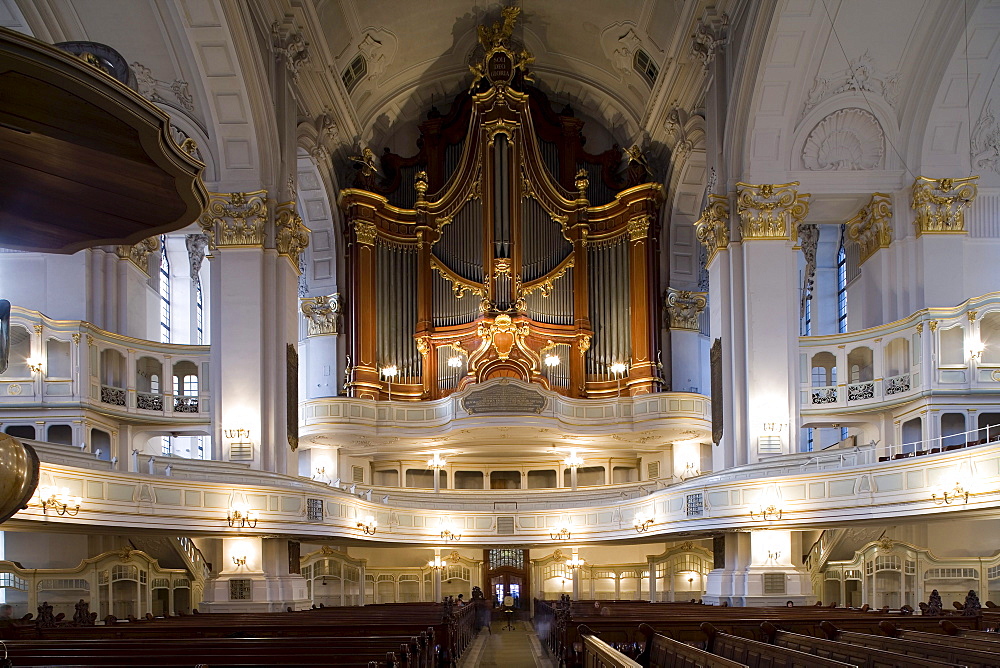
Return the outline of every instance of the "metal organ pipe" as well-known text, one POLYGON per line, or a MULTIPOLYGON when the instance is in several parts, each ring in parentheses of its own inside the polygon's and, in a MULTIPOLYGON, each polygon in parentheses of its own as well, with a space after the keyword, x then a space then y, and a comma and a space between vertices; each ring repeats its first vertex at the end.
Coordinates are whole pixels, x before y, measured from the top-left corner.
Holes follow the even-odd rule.
POLYGON ((377 362, 379 368, 395 364, 400 373, 392 382, 401 384, 421 382, 422 374, 422 361, 413 338, 417 321, 417 252, 414 246, 395 244, 378 239, 376 249, 377 271, 376 328, 377 362))
POLYGON ((624 235, 611 240, 600 242, 592 242, 588 248, 590 305, 590 317, 595 336, 586 358, 588 375, 601 379, 611 379, 613 375, 607 369, 614 362, 628 362, 631 356, 630 309, 630 271, 628 237, 624 235))
POLYGON ((505 134, 497 134, 494 143, 494 252, 496 258, 511 258, 511 224, 509 207, 510 203, 509 152, 509 143, 505 134))

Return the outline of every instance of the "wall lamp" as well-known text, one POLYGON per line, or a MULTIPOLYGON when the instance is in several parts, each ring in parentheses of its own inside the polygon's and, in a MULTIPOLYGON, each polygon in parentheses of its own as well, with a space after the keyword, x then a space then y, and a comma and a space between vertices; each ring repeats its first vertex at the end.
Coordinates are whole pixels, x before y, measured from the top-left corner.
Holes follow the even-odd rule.
POLYGON ((257 524, 257 518, 256 513, 245 504, 241 504, 230 508, 227 514, 227 518, 229 526, 242 528, 249 527, 254 528, 257 524))
POLYGON ((616 376, 617 380, 617 395, 620 399, 621 393, 621 380, 629 368, 624 362, 617 362, 612 364, 608 367, 610 372, 616 376))
POLYGON ((986 347, 981 343, 974 343, 969 351, 971 361, 980 362, 984 351, 986 347))
POLYGON ((449 526, 442 529, 440 536, 444 541, 454 540, 456 541, 461 539, 462 535, 460 531, 452 526, 449 526))
POLYGON ((30 357, 25 360, 26 365, 31 372, 41 374, 44 368, 44 361, 40 358, 30 357))
POLYGON ((566 567, 570 569, 571 571, 575 571, 579 568, 585 565, 586 561, 578 556, 574 556, 565 562, 566 567))
POLYGON ((569 524, 563 524, 558 531, 550 531, 550 538, 553 540, 567 540, 571 539, 571 530, 569 524))
POLYGON ((441 571, 447 567, 447 561, 441 559, 440 556, 436 556, 428 562, 428 567, 434 570, 441 571))
POLYGON ((967 503, 970 492, 962 487, 960 483, 956 482, 955 487, 949 490, 945 490, 939 494, 937 493, 932 494, 932 499, 935 503, 942 504, 940 503, 948 504, 957 503, 960 499, 962 503, 967 503))
POLYGON ((574 449, 569 456, 565 459, 564 463, 567 468, 573 469, 577 469, 583 466, 584 462, 583 458, 579 456, 574 449))
POLYGON ((444 468, 447 464, 446 460, 440 457, 439 453, 434 453, 433 458, 427 461, 427 466, 430 468, 438 471, 444 468))
POLYGON ((81 506, 81 498, 70 496, 68 488, 58 488, 47 486, 40 489, 39 494, 39 498, 44 513, 50 509, 55 510, 58 515, 63 516, 63 515, 74 516, 78 514, 81 506))
POLYGON ((234 563, 237 567, 242 566, 246 567, 247 563, 247 556, 243 556, 239 557, 233 556, 232 558, 234 563))
POLYGON ((374 535, 376 532, 378 523, 374 516, 368 515, 362 520, 358 520, 357 527, 363 531, 367 535, 374 535))
POLYGON ((645 532, 655 523, 655 519, 651 516, 645 516, 645 517, 637 515, 634 519, 633 524, 634 529, 639 533, 645 532))
POLYGON ((777 521, 782 519, 782 509, 775 505, 772 504, 765 507, 763 506, 757 511, 750 510, 750 518, 756 521, 777 521))
POLYGON ((388 400, 391 401, 391 388, 392 380, 399 374, 397 365, 390 365, 392 366, 382 367, 380 373, 387 380, 388 388, 388 400))
POLYGON ((462 357, 455 355, 448 358, 447 365, 451 368, 456 369, 461 367, 463 363, 462 357))

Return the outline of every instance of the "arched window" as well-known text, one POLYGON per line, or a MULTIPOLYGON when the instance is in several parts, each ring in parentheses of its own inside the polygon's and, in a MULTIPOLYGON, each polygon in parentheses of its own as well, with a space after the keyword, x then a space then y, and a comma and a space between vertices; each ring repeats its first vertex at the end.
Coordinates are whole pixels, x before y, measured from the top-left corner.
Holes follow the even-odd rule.
POLYGON ((160 236, 160 243, 159 289, 160 301, 160 342, 170 342, 170 269, 166 251, 165 236, 160 236))
POLYGON ((633 69, 644 78, 651 87, 655 84, 658 76, 658 67, 646 52, 641 49, 636 49, 633 58, 633 69))
POLYGON ((838 308, 838 330, 841 334, 847 332, 847 260, 846 251, 844 245, 844 226, 842 226, 841 239, 837 257, 837 286, 838 308))
POLYGON ((362 79, 367 72, 367 64, 363 55, 359 54, 351 62, 342 74, 342 81, 349 94, 362 79))

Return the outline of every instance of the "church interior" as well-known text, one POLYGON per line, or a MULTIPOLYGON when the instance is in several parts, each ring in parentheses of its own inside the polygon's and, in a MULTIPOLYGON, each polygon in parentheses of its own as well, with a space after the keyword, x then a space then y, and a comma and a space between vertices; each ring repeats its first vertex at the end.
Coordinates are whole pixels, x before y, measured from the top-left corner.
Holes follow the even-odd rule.
POLYGON ((794 606, 914 610, 928 601, 1000 600, 1000 189, 1000 86, 1000 3, 996 0, 522 0, 512 3, 280 0, 0 0, 0 298, 9 300, 8 365, 0 377, 0 431, 22 459, 1 456, 9 473, 37 455, 35 479, 0 531, 0 601, 13 615, 96 613, 97 620, 296 611, 471 600, 548 626, 573 606, 687 602, 716 608, 794 606))

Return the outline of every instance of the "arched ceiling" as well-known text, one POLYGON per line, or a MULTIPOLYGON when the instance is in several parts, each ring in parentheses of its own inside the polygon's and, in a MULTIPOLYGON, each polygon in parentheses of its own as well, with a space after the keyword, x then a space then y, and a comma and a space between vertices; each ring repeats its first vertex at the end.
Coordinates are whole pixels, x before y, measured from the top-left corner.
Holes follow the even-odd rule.
MULTIPOLYGON (((699 3, 680 0, 627 0, 611 3, 601 0, 536 0, 516 3, 522 9, 513 36, 536 58, 532 66, 540 87, 560 102, 568 102, 628 139, 639 139, 658 86, 664 86, 663 77, 652 85, 632 67, 635 50, 642 49, 663 75, 670 63, 690 59, 692 21, 700 17, 699 3)), ((335 60, 335 73, 342 73, 360 53, 368 62, 368 73, 349 93, 359 126, 367 130, 386 130, 397 121, 413 122, 434 103, 440 104, 470 84, 469 57, 477 45, 477 27, 498 20, 500 4, 478 5, 459 0, 444 0, 433 3, 375 3, 356 0, 318 0, 316 6, 322 33, 335 60)))

